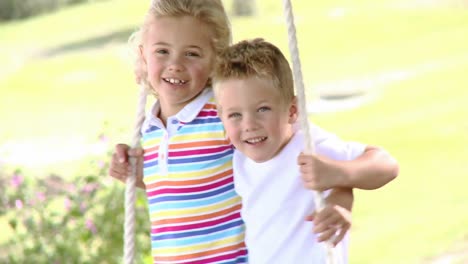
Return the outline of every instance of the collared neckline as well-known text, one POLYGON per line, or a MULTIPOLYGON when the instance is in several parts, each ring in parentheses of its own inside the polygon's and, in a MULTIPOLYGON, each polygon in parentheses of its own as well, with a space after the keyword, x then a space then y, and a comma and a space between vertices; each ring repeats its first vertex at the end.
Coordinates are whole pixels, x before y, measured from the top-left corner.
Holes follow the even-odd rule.
POLYGON ((176 119, 183 123, 188 123, 192 121, 197 117, 201 110, 204 106, 210 99, 213 95, 212 89, 210 88, 205 88, 196 98, 175 115, 176 119))
MULTIPOLYGON (((182 123, 188 123, 192 121, 197 117, 201 110, 204 106, 213 96, 213 92, 211 88, 205 88, 193 101, 188 104, 174 116, 168 117, 167 121, 176 119, 182 123)), ((142 132, 146 131, 149 126, 155 126, 160 128, 164 128, 163 122, 157 115, 160 110, 160 104, 158 99, 152 107, 147 115, 147 118, 142 128, 142 132)))

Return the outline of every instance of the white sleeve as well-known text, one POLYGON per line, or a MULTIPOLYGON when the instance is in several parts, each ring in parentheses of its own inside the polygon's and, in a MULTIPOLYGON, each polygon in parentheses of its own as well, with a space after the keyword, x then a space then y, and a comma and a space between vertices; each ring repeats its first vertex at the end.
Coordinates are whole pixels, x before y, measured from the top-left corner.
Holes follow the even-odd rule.
POLYGON ((355 159, 363 153, 367 145, 361 143, 348 141, 344 141, 334 134, 327 131, 312 123, 310 123, 310 133, 314 143, 316 153, 327 157, 336 160, 351 160, 355 159))

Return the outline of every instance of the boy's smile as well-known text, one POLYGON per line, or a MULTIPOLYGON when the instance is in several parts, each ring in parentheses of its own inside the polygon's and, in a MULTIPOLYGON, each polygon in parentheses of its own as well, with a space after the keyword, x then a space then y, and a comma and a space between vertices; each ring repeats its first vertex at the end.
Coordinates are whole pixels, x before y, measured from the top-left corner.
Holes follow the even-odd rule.
POLYGON ((257 137, 255 138, 250 139, 244 141, 247 143, 250 144, 258 144, 265 141, 268 138, 266 137, 257 137))
POLYGON ((263 162, 269 160, 278 154, 291 138, 293 133, 292 124, 296 121, 297 115, 297 106, 293 103, 287 103, 280 99, 280 93, 276 87, 274 87, 272 82, 268 80, 252 77, 245 79, 234 79, 224 80, 216 84, 217 97, 217 101, 220 107, 220 114, 228 136, 235 147, 245 155, 257 162, 263 162))

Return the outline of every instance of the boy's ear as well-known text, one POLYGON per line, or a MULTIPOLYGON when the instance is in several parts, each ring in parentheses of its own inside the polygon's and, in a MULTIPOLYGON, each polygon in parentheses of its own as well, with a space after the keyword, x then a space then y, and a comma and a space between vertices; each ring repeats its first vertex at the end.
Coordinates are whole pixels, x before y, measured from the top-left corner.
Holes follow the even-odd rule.
POLYGON ((289 124, 293 124, 297 121, 299 112, 298 109, 297 101, 297 97, 295 96, 294 96, 289 107, 289 124))

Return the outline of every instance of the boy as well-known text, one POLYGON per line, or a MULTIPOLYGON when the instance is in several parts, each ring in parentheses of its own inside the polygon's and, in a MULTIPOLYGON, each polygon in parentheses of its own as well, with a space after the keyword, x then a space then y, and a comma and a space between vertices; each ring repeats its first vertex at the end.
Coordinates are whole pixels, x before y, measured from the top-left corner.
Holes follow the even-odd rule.
MULTIPOLYGON (((220 116, 228 137, 236 149, 233 160, 235 190, 242 198, 241 214, 246 226, 246 243, 249 253, 249 262, 254 263, 324 263, 326 251, 323 244, 317 242, 336 233, 337 237, 344 236, 349 226, 349 211, 335 205, 326 223, 315 227, 304 219, 314 208, 312 192, 305 187, 323 191, 333 188, 353 188, 372 189, 380 187, 395 178, 398 173, 398 166, 395 160, 383 150, 357 143, 345 142, 312 125, 311 129, 317 155, 306 155, 301 152, 304 145, 304 136, 295 124, 298 114, 291 70, 285 57, 277 47, 260 39, 250 41, 243 41, 226 49, 218 58, 213 77, 214 90, 220 116), (318 238, 311 232, 306 232, 312 228, 316 231, 326 231, 318 238)), ((339 263, 347 263, 346 248, 346 239, 337 246, 339 263)))

